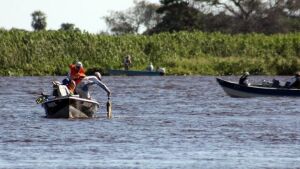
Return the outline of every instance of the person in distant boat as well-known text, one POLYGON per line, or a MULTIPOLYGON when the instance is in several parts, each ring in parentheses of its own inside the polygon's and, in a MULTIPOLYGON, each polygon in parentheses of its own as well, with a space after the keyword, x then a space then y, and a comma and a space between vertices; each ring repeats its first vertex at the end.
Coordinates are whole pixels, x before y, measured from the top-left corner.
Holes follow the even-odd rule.
POLYGON ((239 84, 242 85, 249 86, 250 84, 248 80, 248 76, 250 75, 249 72, 245 72, 240 78, 239 80, 239 84))
POLYGON ((300 89, 300 72, 296 72, 293 78, 291 78, 287 83, 286 81, 285 87, 290 88, 295 88, 300 89))
POLYGON ((76 91, 79 95, 80 98, 92 99, 91 98, 89 91, 89 87, 95 84, 96 84, 102 88, 102 89, 106 91, 108 97, 112 96, 111 95, 111 92, 107 86, 101 81, 101 74, 99 72, 95 72, 95 76, 88 76, 84 77, 76 87, 76 91))
POLYGON ((85 76, 85 71, 81 62, 78 61, 74 64, 69 65, 70 70, 68 74, 66 79, 63 80, 63 84, 67 86, 71 93, 74 93, 75 91, 76 85, 80 83, 80 82, 86 75, 85 76))
POLYGON ((162 67, 160 67, 157 69, 157 73, 158 72, 162 75, 164 75, 166 73, 166 69, 162 67))
POLYGON ((129 70, 129 68, 131 65, 132 64, 131 57, 130 55, 127 55, 124 60, 124 61, 123 65, 124 63, 124 68, 125 70, 129 70))
POLYGON ((152 71, 150 72, 154 71, 154 67, 151 61, 150 63, 147 67, 146 70, 148 71, 152 71))

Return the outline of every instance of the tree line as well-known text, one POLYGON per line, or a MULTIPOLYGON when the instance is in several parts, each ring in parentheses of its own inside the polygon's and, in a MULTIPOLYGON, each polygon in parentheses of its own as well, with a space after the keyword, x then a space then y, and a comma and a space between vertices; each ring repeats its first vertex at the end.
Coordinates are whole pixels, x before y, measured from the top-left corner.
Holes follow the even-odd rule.
MULTIPOLYGON (((35 11, 31 14, 32 18, 32 22, 31 25, 34 30, 35 31, 39 31, 46 30, 47 24, 46 18, 47 20, 47 18, 45 13, 39 10, 36 11, 35 11)), ((69 31, 80 31, 80 29, 76 27, 75 28, 75 24, 69 23, 62 23, 61 26, 62 27, 58 30, 69 31)))
MULTIPOLYGON (((244 33, 260 33, 269 34, 295 32, 300 32, 300 0, 160 0, 159 4, 155 3, 151 3, 145 0, 134 0, 134 6, 124 11, 111 11, 109 15, 103 17, 110 32, 101 32, 104 33, 117 35, 128 34, 141 34, 150 35, 163 32, 195 31, 210 32, 217 32, 233 34, 244 33)), ((46 14, 41 11, 34 11, 32 14, 32 26, 35 31, 45 30, 47 25, 46 18, 46 14)), ((80 31, 73 23, 62 23, 59 30, 70 31, 80 31)))
POLYGON ((110 13, 110 15, 104 17, 106 23, 111 33, 116 35, 129 33, 136 34, 141 33, 150 35, 152 34, 164 32, 194 31, 213 32, 219 32, 232 34, 245 33, 261 33, 268 34, 294 32, 300 32, 300 0, 160 0, 160 4, 150 3, 144 0, 141 1, 134 1, 134 7, 131 8, 125 11, 114 11, 110 13))

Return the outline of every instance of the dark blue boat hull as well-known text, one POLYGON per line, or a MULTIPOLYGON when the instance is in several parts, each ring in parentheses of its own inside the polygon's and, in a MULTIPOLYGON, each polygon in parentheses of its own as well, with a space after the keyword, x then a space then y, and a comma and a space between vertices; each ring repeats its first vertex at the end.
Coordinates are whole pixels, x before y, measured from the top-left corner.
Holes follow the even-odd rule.
POLYGON ((234 97, 249 97, 268 96, 279 96, 296 97, 300 97, 300 89, 279 88, 270 87, 252 86, 247 86, 241 85, 237 83, 224 80, 220 79, 221 78, 216 78, 216 79, 219 84, 228 95, 234 97))
POLYGON ((129 70, 109 70, 109 75, 114 76, 163 76, 164 74, 165 73, 154 71, 145 71, 129 70))

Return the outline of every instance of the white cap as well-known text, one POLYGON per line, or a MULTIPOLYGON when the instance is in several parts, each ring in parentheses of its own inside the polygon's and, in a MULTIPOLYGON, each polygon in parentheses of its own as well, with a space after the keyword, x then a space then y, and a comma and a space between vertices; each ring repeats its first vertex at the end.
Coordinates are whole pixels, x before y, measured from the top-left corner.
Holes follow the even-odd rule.
POLYGON ((76 61, 76 67, 83 67, 82 63, 78 61, 77 63, 76 61))
POLYGON ((95 72, 95 76, 101 81, 102 76, 101 75, 99 72, 95 72))

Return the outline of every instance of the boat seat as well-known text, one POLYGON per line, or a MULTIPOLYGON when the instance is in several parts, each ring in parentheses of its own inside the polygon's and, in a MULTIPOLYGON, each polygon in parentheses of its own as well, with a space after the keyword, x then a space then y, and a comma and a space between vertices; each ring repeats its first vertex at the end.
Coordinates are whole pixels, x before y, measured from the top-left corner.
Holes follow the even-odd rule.
POLYGON ((68 88, 66 87, 68 86, 62 85, 58 85, 58 96, 66 96, 70 95, 70 92, 68 88))
POLYGON ((56 96, 60 97, 65 96, 69 96, 71 93, 67 87, 66 85, 63 85, 56 81, 52 82, 53 84, 53 95, 56 96))

